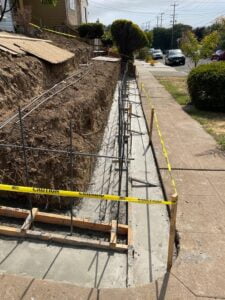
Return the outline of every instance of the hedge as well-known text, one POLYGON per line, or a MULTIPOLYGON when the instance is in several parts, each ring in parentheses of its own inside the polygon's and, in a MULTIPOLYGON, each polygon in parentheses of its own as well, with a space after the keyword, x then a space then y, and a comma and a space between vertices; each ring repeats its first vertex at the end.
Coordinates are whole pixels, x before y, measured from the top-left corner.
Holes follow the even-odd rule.
POLYGON ((81 24, 78 28, 78 32, 80 37, 85 38, 93 39, 97 38, 101 38, 102 37, 104 33, 103 24, 99 23, 87 23, 85 24, 81 24))
POLYGON ((191 71, 188 77, 188 82, 187 80, 189 92, 192 102, 198 109, 212 111, 225 112, 225 62, 214 62, 209 64, 201 65, 197 67, 191 71))

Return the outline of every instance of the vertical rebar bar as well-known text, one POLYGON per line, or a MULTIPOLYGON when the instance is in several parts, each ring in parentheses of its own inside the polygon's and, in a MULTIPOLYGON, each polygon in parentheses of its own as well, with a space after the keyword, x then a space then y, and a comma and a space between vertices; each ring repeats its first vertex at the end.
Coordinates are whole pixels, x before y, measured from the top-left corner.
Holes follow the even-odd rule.
MULTIPOLYGON (((70 187, 73 192, 73 190, 73 159, 73 137, 72 128, 72 119, 70 122, 70 187)), ((71 197, 70 202, 70 213, 71 219, 70 232, 71 237, 73 233, 73 200, 71 197)))
MULTIPOLYGON (((20 126, 21 141, 22 145, 23 155, 25 170, 26 186, 29 186, 29 181, 28 166, 26 152, 25 138, 24 131, 23 123, 22 119, 22 115, 20 106, 19 105, 18 110, 20 126)), ((31 221, 31 227, 33 226, 33 222, 32 201, 30 197, 28 197, 28 205, 30 209, 31 221)))

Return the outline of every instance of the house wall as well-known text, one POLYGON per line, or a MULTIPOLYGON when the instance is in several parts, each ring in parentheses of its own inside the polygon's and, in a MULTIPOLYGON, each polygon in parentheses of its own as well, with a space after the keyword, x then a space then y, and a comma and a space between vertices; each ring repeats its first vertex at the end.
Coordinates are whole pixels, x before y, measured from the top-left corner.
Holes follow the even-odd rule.
POLYGON ((85 0, 64 0, 66 1, 67 13, 67 21, 69 26, 76 26, 81 24, 82 23, 86 23, 87 21, 87 10, 88 2, 85 0))
POLYGON ((81 23, 87 23, 88 21, 88 1, 86 0, 81 0, 81 23))
POLYGON ((70 26, 75 27, 73 26, 79 25, 80 22, 79 17, 79 0, 65 0, 66 4, 67 18, 67 25, 70 26))
POLYGON ((23 3, 24 3, 24 7, 27 6, 31 6, 32 12, 32 22, 38 25, 49 27, 59 26, 62 25, 66 24, 66 20, 67 18, 65 0, 59 0, 56 6, 55 7, 51 5, 46 4, 42 4, 40 0, 24 0, 23 3))
MULTIPOLYGON (((4 16, 1 22, 0 23, 0 30, 12 32, 14 32, 14 27, 12 13, 11 11, 9 12, 7 12, 4 16)), ((5 0, 0 0, 0 6, 2 3, 2 7, 4 7, 5 0)), ((10 5, 8 0, 7 5, 7 11, 10 8, 11 2, 10 5)))

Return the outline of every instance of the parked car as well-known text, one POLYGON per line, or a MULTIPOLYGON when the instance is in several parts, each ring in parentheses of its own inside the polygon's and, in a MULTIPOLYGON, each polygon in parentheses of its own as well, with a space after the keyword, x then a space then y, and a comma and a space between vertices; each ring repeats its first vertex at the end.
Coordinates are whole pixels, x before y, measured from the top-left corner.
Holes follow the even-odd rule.
POLYGON ((152 54, 153 59, 162 59, 163 58, 163 54, 161 50, 162 49, 155 49, 152 53, 152 54))
POLYGON ((185 61, 186 59, 184 55, 180 49, 171 49, 173 50, 169 50, 166 52, 165 59, 165 65, 185 65, 185 61))
POLYGON ((218 50, 214 53, 213 54, 211 58, 211 60, 216 61, 224 61, 225 59, 225 51, 223 50, 218 50))

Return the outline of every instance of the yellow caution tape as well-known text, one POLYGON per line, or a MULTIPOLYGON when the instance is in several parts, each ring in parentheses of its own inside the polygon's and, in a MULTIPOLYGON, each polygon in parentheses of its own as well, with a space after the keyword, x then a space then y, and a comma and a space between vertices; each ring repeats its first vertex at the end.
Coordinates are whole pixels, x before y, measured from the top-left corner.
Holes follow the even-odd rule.
POLYGON ((100 194, 95 194, 76 191, 72 191, 60 190, 51 189, 35 187, 30 187, 20 186, 10 185, 0 184, 0 191, 4 191, 20 193, 34 194, 43 195, 47 195, 64 197, 81 198, 92 198, 105 200, 110 201, 115 201, 128 202, 140 204, 159 204, 170 205, 175 203, 174 201, 154 200, 142 199, 135 197, 125 197, 116 195, 100 194))
POLYGON ((31 23, 29 23, 29 25, 35 28, 49 32, 57 34, 63 36, 73 38, 77 38, 77 36, 61 32, 60 32, 46 28, 43 27, 43 28, 35 24, 31 23))
MULTIPOLYGON (((170 175, 171 181, 171 183, 173 187, 175 193, 177 194, 177 190, 175 181, 172 175, 172 169, 168 154, 163 137, 161 131, 157 115, 156 111, 154 114, 154 121, 156 125, 157 130, 159 137, 162 148, 162 150, 164 157, 166 161, 167 167, 170 175)), ((143 83, 141 85, 141 90, 143 90, 146 97, 149 101, 152 109, 153 108, 154 108, 152 101, 150 97, 146 91, 146 90, 143 83)))

